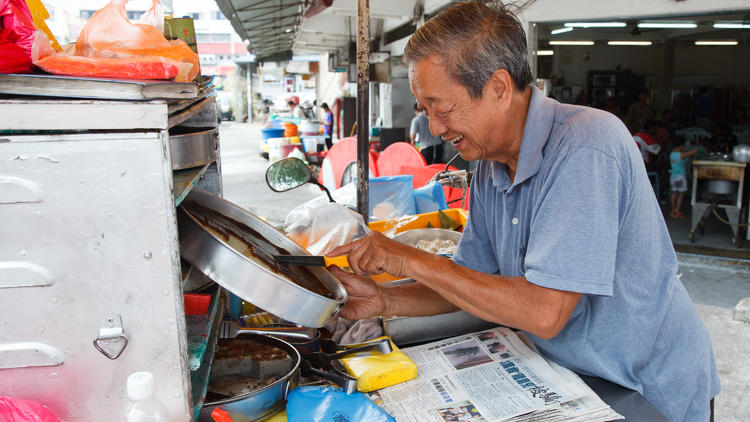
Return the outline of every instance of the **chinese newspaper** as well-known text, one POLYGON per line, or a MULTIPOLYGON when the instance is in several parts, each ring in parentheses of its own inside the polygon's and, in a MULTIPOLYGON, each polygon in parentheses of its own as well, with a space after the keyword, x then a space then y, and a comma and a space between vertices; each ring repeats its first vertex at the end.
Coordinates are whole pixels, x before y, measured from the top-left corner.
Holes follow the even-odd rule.
POLYGON ((423 422, 428 421, 445 422, 462 421, 485 422, 508 421, 518 422, 525 421, 607 421, 624 418, 609 408, 574 372, 546 360, 539 354, 532 350, 510 329, 500 327, 490 330, 452 338, 402 350, 418 365, 419 375, 417 379, 383 389, 371 394, 371 398, 400 422, 423 422))

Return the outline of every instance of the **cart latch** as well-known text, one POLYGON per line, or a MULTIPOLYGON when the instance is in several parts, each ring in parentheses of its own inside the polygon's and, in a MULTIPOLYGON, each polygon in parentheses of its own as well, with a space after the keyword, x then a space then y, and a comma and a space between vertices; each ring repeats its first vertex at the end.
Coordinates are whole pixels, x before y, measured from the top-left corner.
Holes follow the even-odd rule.
POLYGON ((110 359, 117 359, 123 352, 127 344, 127 337, 124 335, 121 318, 118 314, 104 314, 100 320, 99 337, 93 343, 96 349, 110 359))

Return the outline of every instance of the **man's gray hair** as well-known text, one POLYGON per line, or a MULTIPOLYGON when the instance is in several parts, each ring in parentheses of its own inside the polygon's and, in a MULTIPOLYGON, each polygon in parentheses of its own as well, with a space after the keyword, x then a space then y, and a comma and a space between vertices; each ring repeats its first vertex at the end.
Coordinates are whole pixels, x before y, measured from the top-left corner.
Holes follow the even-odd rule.
POLYGON ((466 87, 472 99, 481 98, 484 87, 492 75, 499 69, 507 70, 518 89, 524 89, 532 80, 531 72, 527 57, 527 48, 525 32, 516 17, 501 4, 488 6, 478 2, 465 2, 450 7, 428 21, 415 32, 406 45, 403 60, 407 66, 436 55, 444 59, 451 79, 466 87))

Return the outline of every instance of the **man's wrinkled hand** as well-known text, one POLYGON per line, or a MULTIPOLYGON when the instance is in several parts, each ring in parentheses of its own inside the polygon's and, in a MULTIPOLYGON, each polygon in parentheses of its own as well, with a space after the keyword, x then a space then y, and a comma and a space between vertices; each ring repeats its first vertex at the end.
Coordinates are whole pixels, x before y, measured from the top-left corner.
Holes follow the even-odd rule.
POLYGON ((408 265, 410 260, 421 251, 415 248, 395 241, 377 232, 371 232, 357 240, 336 248, 328 253, 327 256, 347 255, 350 267, 354 273, 361 275, 379 274, 385 272, 397 277, 409 277, 408 265))
POLYGON ((329 267, 329 269, 336 278, 341 281, 347 292, 347 302, 341 310, 340 315, 345 318, 351 320, 358 320, 383 315, 387 308, 387 295, 382 288, 372 281, 371 279, 342 270, 335 266, 329 267))

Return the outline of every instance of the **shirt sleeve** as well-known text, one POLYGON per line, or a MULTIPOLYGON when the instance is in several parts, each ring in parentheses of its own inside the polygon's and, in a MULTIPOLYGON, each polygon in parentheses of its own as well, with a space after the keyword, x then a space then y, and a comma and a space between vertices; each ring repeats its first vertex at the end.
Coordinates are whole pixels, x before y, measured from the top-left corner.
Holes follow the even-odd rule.
POLYGON ((524 263, 526 280, 535 284, 554 289, 606 296, 612 296, 619 227, 628 192, 627 182, 622 175, 615 157, 592 147, 573 148, 553 166, 541 188, 538 203, 532 215, 527 252, 524 263))

